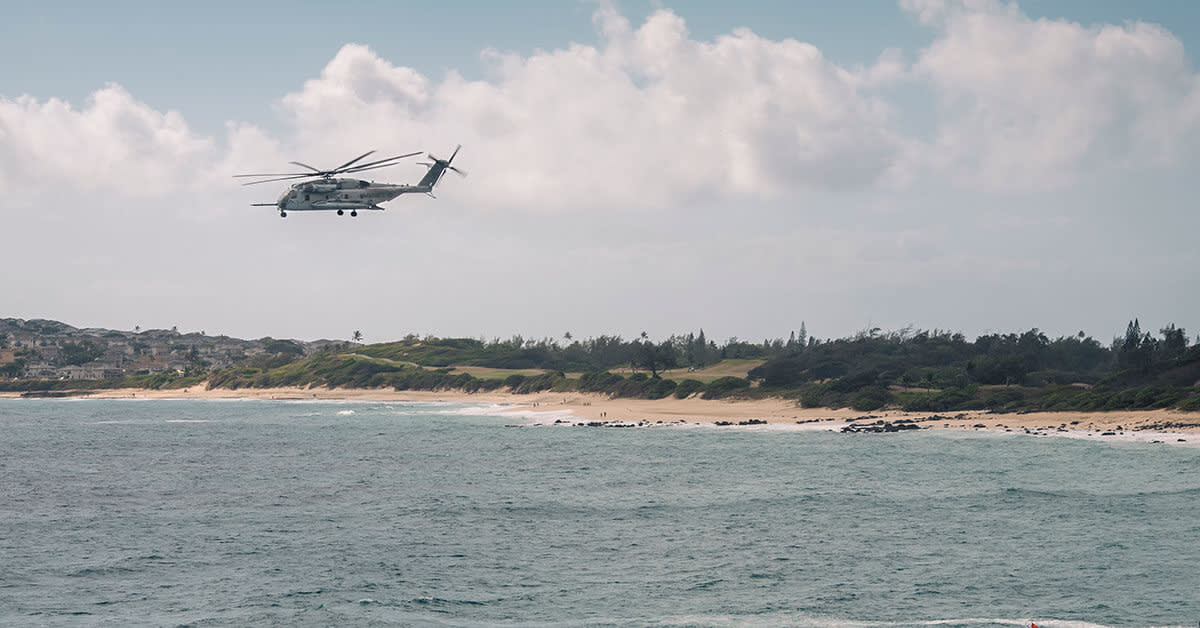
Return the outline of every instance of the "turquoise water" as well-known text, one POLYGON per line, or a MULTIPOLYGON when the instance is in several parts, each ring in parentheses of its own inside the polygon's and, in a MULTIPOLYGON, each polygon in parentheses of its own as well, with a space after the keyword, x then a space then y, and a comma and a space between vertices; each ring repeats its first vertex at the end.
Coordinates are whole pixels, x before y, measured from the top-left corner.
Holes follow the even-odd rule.
POLYGON ((997 434, 939 432, 862 434, 681 427, 633 429, 511 426, 523 421, 471 406, 386 403, 0 400, 0 625, 209 626, 281 625, 582 626, 1015 626, 1033 618, 1042 626, 1196 626, 1200 616, 1200 448, 1146 443, 1115 443, 997 434))

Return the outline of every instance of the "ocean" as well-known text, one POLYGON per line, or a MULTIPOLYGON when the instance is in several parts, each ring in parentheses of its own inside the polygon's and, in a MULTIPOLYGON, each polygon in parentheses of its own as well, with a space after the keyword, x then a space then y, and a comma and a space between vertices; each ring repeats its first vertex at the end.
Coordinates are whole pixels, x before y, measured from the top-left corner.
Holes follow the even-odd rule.
POLYGON ((843 627, 987 626, 1100 627, 1196 626, 1200 618, 1200 448, 1188 443, 1105 442, 989 432, 928 431, 879 434, 678 426, 630 429, 536 426, 493 405, 266 401, 0 400, 0 626, 820 626, 843 627))

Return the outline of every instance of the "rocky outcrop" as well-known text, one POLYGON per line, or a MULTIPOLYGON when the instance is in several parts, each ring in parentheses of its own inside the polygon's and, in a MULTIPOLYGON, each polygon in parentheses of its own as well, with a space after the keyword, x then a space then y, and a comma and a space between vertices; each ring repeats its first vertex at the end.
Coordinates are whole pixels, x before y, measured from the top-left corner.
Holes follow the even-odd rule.
POLYGON ((852 423, 842 428, 841 432, 846 433, 888 433, 922 429, 926 429, 916 424, 913 420, 907 419, 901 419, 891 422, 881 419, 871 423, 864 424, 858 423, 852 423))

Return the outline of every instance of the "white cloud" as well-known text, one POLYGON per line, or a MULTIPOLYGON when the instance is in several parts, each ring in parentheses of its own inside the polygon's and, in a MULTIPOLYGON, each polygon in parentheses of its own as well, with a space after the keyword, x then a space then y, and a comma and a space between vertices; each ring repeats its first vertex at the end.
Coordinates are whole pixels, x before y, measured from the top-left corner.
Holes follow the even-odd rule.
POLYGON ((950 16, 967 12, 995 12, 1003 10, 1016 11, 1016 5, 1005 5, 999 0, 899 0, 899 6, 903 9, 916 15, 923 24, 936 25, 941 23, 950 16))
POLYGON ((668 10, 657 11, 637 30, 608 8, 595 13, 603 42, 597 47, 578 44, 525 57, 488 50, 484 55, 493 75, 486 81, 468 81, 452 73, 436 84, 407 68, 394 66, 363 46, 346 45, 316 79, 283 99, 282 106, 296 124, 300 142, 340 156, 348 146, 376 146, 383 140, 400 152, 414 146, 439 152, 460 141, 473 175, 471 184, 454 193, 477 205, 556 209, 654 207, 713 197, 724 199, 772 198, 809 190, 872 184, 894 164, 900 141, 888 130, 889 106, 860 88, 867 78, 828 62, 815 47, 792 40, 770 41, 742 28, 708 43, 689 38, 683 19, 668 10))
POLYGON ((188 183, 204 176, 205 166, 215 157, 214 142, 191 131, 181 115, 174 111, 161 113, 138 101, 120 86, 110 84, 92 94, 81 110, 74 110, 70 104, 56 98, 41 102, 30 96, 0 99, 0 183, 7 190, 51 185, 85 191, 119 192, 123 197, 142 197, 177 192, 188 183))
POLYGON ((1200 125, 1200 77, 1192 71, 1181 41, 1161 27, 1140 22, 1087 27, 1063 20, 1030 19, 1013 4, 904 0, 901 4, 941 30, 936 40, 920 54, 913 73, 931 84, 941 103, 938 130, 925 158, 927 167, 951 174, 961 182, 980 185, 993 190, 1025 190, 1070 185, 1088 173, 1118 168, 1171 165, 1194 147, 1200 125))
MULTIPOLYGON (((1178 39, 1160 27, 1142 23, 1088 27, 1066 21, 1029 19, 1014 5, 988 0, 901 0, 901 5, 937 30, 936 40, 910 64, 900 50, 884 50, 870 67, 843 67, 831 62, 814 46, 794 40, 769 41, 744 28, 706 42, 692 38, 682 17, 668 10, 658 10, 637 27, 607 5, 592 16, 601 42, 521 55, 483 51, 489 74, 485 80, 466 80, 454 71, 437 80, 382 58, 364 45, 346 44, 317 76, 280 100, 278 109, 293 131, 275 138, 250 125, 231 123, 224 145, 192 132, 177 111, 157 112, 114 84, 97 91, 78 111, 59 99, 0 98, 0 176, 10 181, 70 181, 79 189, 116 191, 135 198, 227 183, 228 173, 282 169, 293 159, 328 167, 370 148, 390 153, 421 149, 445 156, 457 142, 465 145, 460 164, 473 172, 470 181, 441 191, 472 206, 549 210, 658 208, 702 202, 808 198, 822 191, 907 186, 927 175, 993 190, 1019 191, 1069 185, 1090 172, 1178 163, 1195 146, 1200 122, 1200 84, 1178 39), (928 139, 900 126, 894 107, 878 88, 905 82, 928 89, 940 103, 939 116, 928 139)), ((422 171, 407 165, 375 174, 380 180, 414 181, 422 171)))
MULTIPOLYGON (((602 42, 596 46, 578 44, 526 56, 484 51, 491 73, 487 80, 469 81, 452 72, 437 82, 379 57, 366 46, 346 45, 317 77, 283 99, 281 109, 296 125, 296 149, 338 159, 385 142, 398 151, 420 148, 444 154, 455 142, 467 145, 462 162, 476 176, 448 194, 474 206, 534 209, 611 209, 661 207, 713 200, 804 199, 814 191, 870 188, 882 182, 900 188, 931 174, 963 186, 1017 192, 1070 185, 1088 173, 1177 163, 1194 143, 1200 122, 1200 80, 1190 67, 1180 41, 1161 27, 1142 23, 1086 27, 1061 20, 1031 20, 1015 5, 989 0, 902 0, 900 4, 938 31, 935 41, 910 64, 899 50, 885 50, 870 67, 844 68, 827 60, 815 46, 793 40, 771 41, 742 28, 708 42, 692 39, 681 16, 661 9, 636 28, 608 5, 592 16, 602 42), (906 80, 929 89, 941 107, 930 139, 900 127, 891 105, 876 89, 906 80)), ((394 178, 415 178, 419 172, 398 170, 394 178)))
MULTIPOLYGON (((1061 20, 1031 20, 1015 5, 986 0, 901 0, 901 5, 937 30, 936 40, 910 64, 899 50, 885 50, 871 67, 844 68, 826 59, 816 47, 795 40, 771 41, 742 28, 708 42, 691 38, 683 18, 669 10, 658 10, 636 28, 610 6, 600 6, 592 16, 601 42, 521 55, 484 51, 489 78, 471 82, 452 72, 436 80, 381 58, 364 45, 346 44, 316 77, 280 100, 279 112, 295 126, 288 137, 273 138, 249 125, 231 123, 225 146, 191 131, 178 111, 157 112, 115 84, 96 91, 79 110, 58 99, 0 98, 0 174, 7 182, 69 180, 77 189, 117 191, 132 198, 176 192, 182 187, 216 184, 232 171, 284 169, 291 158, 330 166, 367 149, 402 152, 419 148, 445 155, 456 142, 466 144, 461 163, 475 174, 469 184, 442 191, 474 206, 537 209, 608 209, 662 207, 703 201, 802 198, 815 191, 870 187, 882 181, 904 184, 930 173, 995 190, 1023 190, 1068 185, 1089 171, 1176 163, 1195 146, 1200 120, 1200 77, 1191 68, 1181 42, 1161 27, 1140 22, 1088 27, 1061 20), (900 128, 892 107, 875 89, 899 81, 928 86, 942 107, 932 137, 925 141, 900 128)), ((411 181, 421 173, 410 166, 376 174, 381 178, 411 181)))
MULTIPOLYGON (((22 270, 0 279, 0 294, 15 295, 15 315, 61 318, 86 324, 179 323, 239 333, 314 337, 361 327, 375 337, 395 337, 409 331, 458 334, 541 332, 564 326, 585 334, 722 324, 729 333, 776 334, 806 318, 824 337, 868 323, 1052 328, 1033 308, 1060 309, 1059 323, 1103 332, 1134 303, 1150 304, 1164 319, 1195 308, 1193 198, 1200 88, 1178 39, 1154 25, 1094 26, 1027 18, 1013 5, 982 1, 904 0, 933 31, 934 41, 926 50, 885 50, 868 66, 839 66, 806 42, 769 40, 743 28, 705 42, 690 35, 681 16, 661 10, 636 26, 606 6, 594 13, 599 42, 525 54, 484 51, 485 79, 425 75, 352 43, 276 105, 285 129, 279 133, 234 120, 219 138, 195 133, 177 111, 159 112, 113 84, 79 105, 24 96, 0 99, 0 181, 4 198, 5 213, 0 264, 22 270), (401 198, 386 215, 279 217, 246 203, 273 201, 285 183, 239 189, 230 173, 290 171, 290 159, 330 167, 371 148, 388 155, 422 148, 444 157, 459 142, 470 179, 444 182, 438 199, 401 198), (1113 301, 1110 288, 1116 279, 1140 293, 1113 301), (926 97, 941 104, 924 125, 926 97)), ((409 164, 370 173, 379 180, 414 182, 424 170, 409 164)))

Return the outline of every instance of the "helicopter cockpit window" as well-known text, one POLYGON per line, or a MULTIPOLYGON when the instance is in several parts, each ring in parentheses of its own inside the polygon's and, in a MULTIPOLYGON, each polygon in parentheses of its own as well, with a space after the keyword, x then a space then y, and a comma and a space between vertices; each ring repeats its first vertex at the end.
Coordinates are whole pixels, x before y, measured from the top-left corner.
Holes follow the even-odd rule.
POLYGON ((364 188, 369 187, 370 183, 366 181, 360 180, 359 183, 359 187, 364 188))

